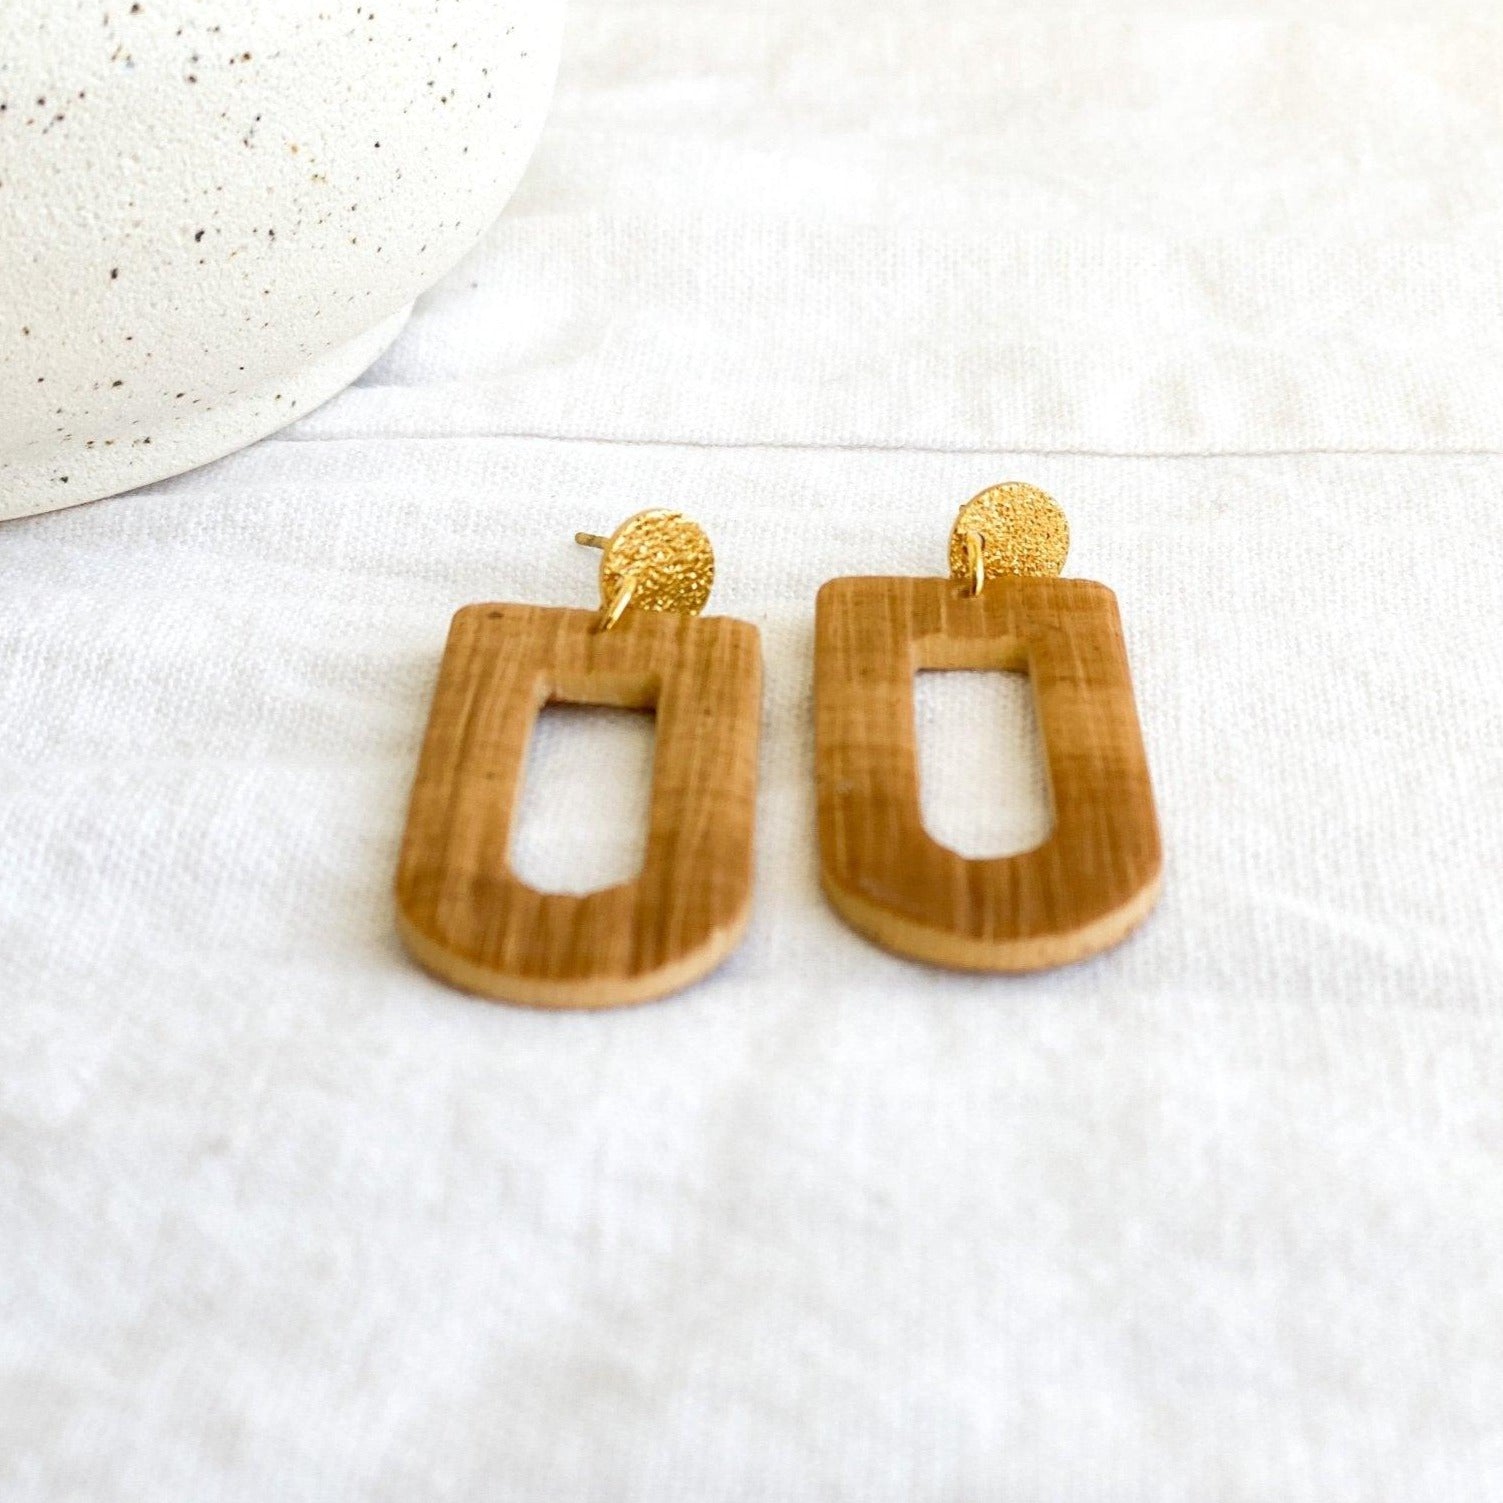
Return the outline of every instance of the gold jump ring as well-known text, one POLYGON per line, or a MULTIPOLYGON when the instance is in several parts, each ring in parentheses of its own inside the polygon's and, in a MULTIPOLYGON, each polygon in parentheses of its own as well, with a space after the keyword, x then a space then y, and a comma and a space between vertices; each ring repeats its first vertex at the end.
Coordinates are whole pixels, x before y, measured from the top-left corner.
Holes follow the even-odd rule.
POLYGON ((634 572, 626 575, 617 591, 607 606, 602 609, 597 624, 597 631, 608 631, 619 622, 630 602, 637 586, 639 575, 634 572))
POLYGON ((980 596, 985 583, 984 539, 981 533, 974 531, 967 531, 964 538, 968 579, 967 593, 972 596, 980 596))

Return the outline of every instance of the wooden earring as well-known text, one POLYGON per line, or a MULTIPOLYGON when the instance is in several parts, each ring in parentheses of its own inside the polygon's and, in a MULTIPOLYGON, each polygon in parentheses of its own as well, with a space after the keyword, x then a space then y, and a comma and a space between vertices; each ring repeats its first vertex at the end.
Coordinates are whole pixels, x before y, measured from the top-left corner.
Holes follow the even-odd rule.
POLYGON ((757 628, 740 620, 699 617, 712 588, 715 558, 704 531, 676 512, 649 509, 626 520, 609 539, 579 533, 577 541, 603 549, 599 611, 506 604, 468 605, 453 619, 414 787, 396 883, 398 926, 408 949, 425 968, 458 987, 495 999, 549 1007, 606 1007, 659 997, 704 976, 735 948, 750 912, 762 659, 757 628), (634 880, 581 896, 538 892, 513 875, 509 858, 511 830, 528 746, 538 713, 549 702, 655 708, 657 739, 644 867, 634 880))
POLYGON ((1117 943, 1149 913, 1159 893, 1161 862, 1158 826, 1115 597, 1099 582, 1058 578, 1068 547, 1068 524, 1055 502, 1031 486, 1012 483, 988 488, 962 506, 950 538, 950 578, 836 578, 819 590, 816 615, 816 743, 819 834, 823 890, 852 927, 884 947, 919 960, 963 969, 1006 972, 1039 970, 1082 959, 1117 943), (996 859, 968 860, 935 842, 921 818, 912 689, 919 669, 1026 669, 1031 679, 1046 758, 1053 811, 1053 833, 1032 851, 996 859))

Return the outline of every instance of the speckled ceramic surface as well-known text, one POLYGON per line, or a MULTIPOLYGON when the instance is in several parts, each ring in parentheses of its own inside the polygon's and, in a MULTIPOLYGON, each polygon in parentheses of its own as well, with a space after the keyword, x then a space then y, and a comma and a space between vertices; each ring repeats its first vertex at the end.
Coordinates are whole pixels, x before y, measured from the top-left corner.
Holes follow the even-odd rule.
POLYGON ((0 0, 0 519, 95 499, 181 471, 235 449, 288 422, 353 380, 399 332, 413 298, 468 250, 514 189, 539 134, 556 70, 563 0, 375 0, 370 4, 281 0, 0 0))

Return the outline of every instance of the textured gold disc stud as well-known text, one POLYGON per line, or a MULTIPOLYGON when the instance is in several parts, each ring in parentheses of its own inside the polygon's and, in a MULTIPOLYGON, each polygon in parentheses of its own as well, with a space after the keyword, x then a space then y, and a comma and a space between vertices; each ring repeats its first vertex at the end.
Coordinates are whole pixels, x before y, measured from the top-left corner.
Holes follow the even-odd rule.
POLYGON ((589 533, 575 534, 579 543, 604 549, 600 569, 601 629, 613 627, 627 609, 697 615, 704 609, 712 589, 715 569, 713 549, 703 528, 677 511, 650 508, 626 519, 608 539, 589 533))
POLYGON ((952 578, 965 584, 969 593, 978 594, 986 578, 1007 574, 1047 577, 1060 575, 1067 556, 1070 530, 1062 509, 1046 493, 1022 482, 1005 482, 983 490, 960 507, 949 541, 949 569, 952 578))

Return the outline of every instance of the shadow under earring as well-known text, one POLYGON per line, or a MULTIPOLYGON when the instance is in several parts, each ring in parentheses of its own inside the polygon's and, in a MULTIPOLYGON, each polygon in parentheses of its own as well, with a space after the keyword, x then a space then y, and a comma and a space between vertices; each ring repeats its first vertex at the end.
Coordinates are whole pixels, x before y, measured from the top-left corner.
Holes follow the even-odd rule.
POLYGON ((961 508, 950 538, 950 578, 841 578, 822 586, 816 606, 816 753, 821 882, 832 904, 853 927, 885 948, 930 963, 972 970, 1008 972, 1049 968, 1086 957, 1117 943, 1151 911, 1160 887, 1161 849, 1152 791, 1114 594, 1098 582, 1058 578, 1068 547, 1068 525, 1058 505, 1033 487, 1010 482, 984 490, 961 508), (923 827, 913 704, 913 675, 924 669, 1027 670, 1044 743, 1053 817, 1052 834, 1034 850, 998 859, 966 859, 935 841, 923 827))
POLYGON ((756 627, 729 618, 700 618, 715 575, 713 552, 702 529, 676 512, 652 509, 628 518, 609 539, 579 533, 577 541, 603 548, 599 611, 507 604, 465 606, 453 619, 416 779, 396 883, 398 926, 408 949, 425 968, 454 985, 498 1000, 552 1007, 603 1007, 660 997, 707 974, 736 946, 750 914, 762 657, 756 627), (655 709, 657 735, 647 841, 642 870, 634 880, 580 896, 539 892, 518 880, 509 863, 510 840, 526 755, 538 712, 549 702, 655 709))

